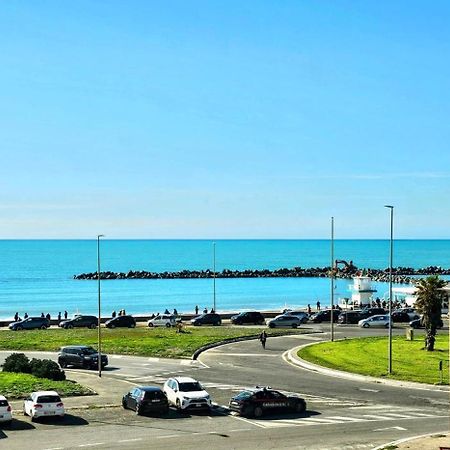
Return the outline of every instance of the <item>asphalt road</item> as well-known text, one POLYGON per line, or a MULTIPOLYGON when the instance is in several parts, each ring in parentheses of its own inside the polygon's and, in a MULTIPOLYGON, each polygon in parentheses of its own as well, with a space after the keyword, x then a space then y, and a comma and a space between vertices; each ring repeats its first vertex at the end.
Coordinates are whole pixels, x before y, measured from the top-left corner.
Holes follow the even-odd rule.
MULTIPOLYGON (((215 348, 202 354, 199 361, 168 360, 122 356, 111 356, 109 369, 103 376, 117 385, 117 399, 132 385, 161 384, 172 375, 189 375, 199 379, 218 406, 209 414, 181 414, 173 410, 168 417, 136 417, 132 411, 124 411, 120 407, 112 408, 71 410, 69 415, 62 421, 31 424, 28 418, 19 417, 13 429, 3 431, 4 440, 0 440, 0 448, 19 449, 31 444, 34 449, 105 448, 142 449, 147 447, 166 449, 181 446, 185 449, 305 449, 335 450, 369 449, 386 442, 414 435, 444 431, 449 429, 448 393, 440 391, 409 389, 379 384, 358 382, 322 375, 292 366, 282 357, 286 350, 304 343, 328 338, 327 333, 269 338, 265 351, 257 341, 246 341, 215 348), (308 407, 305 415, 290 414, 252 419, 243 418, 230 414, 226 407, 230 397, 242 388, 256 385, 269 385, 278 389, 299 394, 306 399, 308 407)), ((380 331, 342 327, 337 329, 336 337, 379 334, 380 331)))

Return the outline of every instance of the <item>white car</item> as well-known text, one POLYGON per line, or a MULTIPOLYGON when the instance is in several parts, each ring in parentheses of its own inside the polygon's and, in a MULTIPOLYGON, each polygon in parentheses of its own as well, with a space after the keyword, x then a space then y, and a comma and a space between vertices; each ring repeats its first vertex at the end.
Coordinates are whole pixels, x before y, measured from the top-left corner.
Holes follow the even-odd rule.
POLYGON ((176 316, 163 314, 164 315, 159 315, 152 319, 148 320, 148 326, 150 327, 154 327, 163 326, 168 328, 177 326, 176 325, 176 316))
POLYGON ((359 321, 358 324, 359 327, 369 328, 370 327, 381 327, 388 328, 390 320, 389 315, 375 315, 368 318, 359 321))
POLYGON ((54 416, 59 417, 63 417, 65 413, 64 405, 58 393, 54 391, 38 391, 30 394, 30 396, 24 400, 23 411, 25 415, 29 415, 33 422, 36 418, 45 417, 50 417, 54 416))
POLYGON ((211 406, 211 400, 209 395, 199 382, 192 378, 188 377, 177 377, 168 379, 164 385, 163 390, 167 397, 170 404, 176 406, 176 408, 180 410, 193 409, 209 409, 211 406))
POLYGON ((0 395, 0 422, 2 423, 11 424, 12 420, 12 410, 7 400, 4 396, 0 395))

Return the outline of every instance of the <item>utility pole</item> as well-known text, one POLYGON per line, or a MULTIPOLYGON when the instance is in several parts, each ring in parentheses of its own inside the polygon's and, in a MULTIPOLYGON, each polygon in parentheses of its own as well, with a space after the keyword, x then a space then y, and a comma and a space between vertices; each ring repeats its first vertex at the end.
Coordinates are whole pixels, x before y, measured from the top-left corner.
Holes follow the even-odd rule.
POLYGON ((97 267, 98 289, 98 377, 101 377, 102 369, 101 341, 101 292, 100 257, 100 238, 105 236, 103 235, 97 235, 97 267))
POLYGON ((393 259, 393 231, 394 219, 393 214, 394 206, 390 205, 385 205, 386 208, 390 209, 390 252, 389 275, 389 309, 388 307, 389 315, 388 342, 388 374, 392 374, 392 281, 393 259))
POLYGON ((334 217, 331 217, 331 259, 330 282, 330 290, 331 308, 330 317, 331 337, 331 341, 334 342, 334 278, 335 274, 334 272, 335 268, 334 257, 334 217))

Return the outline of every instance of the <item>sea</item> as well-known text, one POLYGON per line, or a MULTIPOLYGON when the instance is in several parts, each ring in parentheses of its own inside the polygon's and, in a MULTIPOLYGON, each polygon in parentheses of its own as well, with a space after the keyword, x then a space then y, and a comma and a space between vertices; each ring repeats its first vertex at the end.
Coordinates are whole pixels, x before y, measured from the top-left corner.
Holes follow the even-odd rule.
MULTIPOLYGON (((97 240, 89 240, 0 240, 0 319, 11 319, 16 311, 22 318, 25 311, 30 315, 49 314, 53 317, 66 310, 70 316, 76 313, 96 314, 98 302, 98 281, 74 280, 73 275, 97 270, 97 240)), ((115 271, 144 270, 153 272, 213 269, 214 260, 217 272, 226 269, 272 269, 298 267, 324 267, 330 265, 330 240, 215 240, 215 259, 211 240, 110 240, 105 238, 100 241, 101 271, 115 271)), ((202 310, 213 306, 214 287, 212 279, 161 279, 153 280, 131 279, 127 280, 102 280, 101 285, 102 317, 108 317, 113 310, 125 309, 128 314, 145 315, 175 309, 179 312, 193 313, 196 305, 202 310)), ((303 308, 308 304, 315 305, 318 300, 325 307, 330 301, 330 280, 326 278, 251 278, 225 279, 217 278, 215 287, 216 309, 220 312, 250 309, 279 310, 286 308, 303 308)), ((416 268, 431 266, 450 267, 450 240, 395 240, 394 245, 394 266, 406 266, 416 268)), ((351 261, 359 268, 387 268, 389 264, 389 240, 334 240, 334 258, 351 261)), ((336 280, 334 288, 335 298, 348 297, 350 280, 336 280)), ((388 298, 388 283, 374 283, 378 297, 388 298)))

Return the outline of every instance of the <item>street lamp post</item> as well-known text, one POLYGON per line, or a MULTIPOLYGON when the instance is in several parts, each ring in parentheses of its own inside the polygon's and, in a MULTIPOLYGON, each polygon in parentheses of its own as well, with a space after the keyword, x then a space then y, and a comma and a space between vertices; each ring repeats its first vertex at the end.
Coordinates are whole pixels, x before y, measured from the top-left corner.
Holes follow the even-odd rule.
POLYGON ((105 236, 100 234, 101 235, 97 235, 97 267, 98 289, 98 376, 101 377, 102 368, 101 345, 101 292, 100 257, 100 238, 105 236))
POLYGON ((392 374, 392 280, 393 258, 393 222, 394 218, 393 216, 394 206, 390 205, 383 205, 390 210, 390 252, 389 275, 389 318, 388 341, 388 374, 392 374))
POLYGON ((331 341, 334 342, 334 264, 335 266, 334 259, 334 217, 331 217, 331 260, 330 283, 330 296, 331 310, 330 317, 331 337, 331 341))
POLYGON ((213 242, 213 308, 215 313, 217 312, 216 309, 216 244, 217 243, 213 242))

